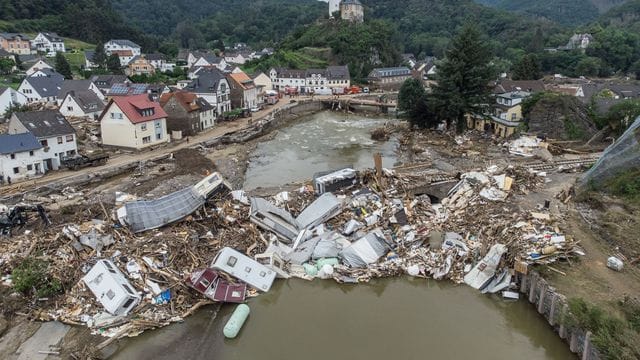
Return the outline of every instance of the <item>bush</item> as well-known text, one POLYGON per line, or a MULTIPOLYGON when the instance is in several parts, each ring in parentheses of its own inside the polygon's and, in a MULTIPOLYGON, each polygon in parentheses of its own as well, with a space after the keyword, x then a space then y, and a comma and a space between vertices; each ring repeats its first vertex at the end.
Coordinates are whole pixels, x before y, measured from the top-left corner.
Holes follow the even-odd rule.
POLYGON ((622 320, 607 313, 599 307, 588 303, 582 299, 579 298, 569 299, 569 313, 565 318, 566 324, 571 327, 581 328, 592 332, 592 342, 599 351, 603 359, 636 359, 640 358, 640 336, 629 326, 622 320))
POLYGON ((606 189, 612 194, 633 202, 640 203, 640 169, 632 169, 619 174, 607 182, 606 189))
POLYGON ((62 291, 62 285, 60 281, 51 277, 49 273, 49 262, 34 258, 28 258, 12 270, 12 277, 14 289, 26 295, 34 295, 38 297, 46 297, 54 295, 62 291))

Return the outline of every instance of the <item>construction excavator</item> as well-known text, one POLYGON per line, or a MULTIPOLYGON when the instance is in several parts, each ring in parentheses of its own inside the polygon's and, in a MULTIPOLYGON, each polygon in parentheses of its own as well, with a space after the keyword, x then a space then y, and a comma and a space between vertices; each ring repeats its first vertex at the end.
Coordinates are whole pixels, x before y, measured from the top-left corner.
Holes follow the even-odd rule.
POLYGON ((0 235, 11 236, 12 229, 19 229, 26 225, 29 220, 29 215, 32 213, 37 213, 47 227, 52 224, 43 206, 41 205, 28 205, 24 204, 16 205, 10 208, 4 205, 0 204, 0 235))

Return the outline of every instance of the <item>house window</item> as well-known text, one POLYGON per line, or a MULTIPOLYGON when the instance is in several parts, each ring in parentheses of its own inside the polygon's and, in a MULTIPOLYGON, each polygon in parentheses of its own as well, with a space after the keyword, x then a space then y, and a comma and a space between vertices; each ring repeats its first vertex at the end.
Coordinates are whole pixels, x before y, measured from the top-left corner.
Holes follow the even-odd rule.
POLYGON ((145 136, 147 137, 143 137, 143 144, 147 144, 151 142, 151 137, 149 136, 145 136))
POLYGON ((66 142, 73 142, 74 138, 74 136, 72 135, 66 135, 66 142))
POLYGON ((30 151, 29 154, 30 156, 34 156, 34 151, 30 151))
POLYGON ((201 279, 199 283, 204 287, 207 288, 209 287, 210 283, 207 279, 203 278, 204 279, 201 279))
POLYGON ((144 123, 142 124, 141 125, 141 131, 146 131, 147 129, 147 125, 148 124, 144 123))
POLYGON ((67 109, 67 111, 73 111, 73 107, 72 106, 68 106, 67 109))
POLYGON ((512 120, 516 120, 517 114, 515 113, 510 114, 512 115, 511 118, 512 116, 512 120))
POLYGON ((63 142, 63 138, 61 137, 57 137, 57 142, 58 144, 62 144, 63 142))
POLYGON ((250 273, 252 269, 250 268, 252 267, 247 266, 246 268, 245 266, 245 271, 246 273, 250 273))
POLYGON ((27 166, 27 171, 32 171, 33 167, 33 165, 29 164, 27 166))
POLYGON ((16 158, 15 154, 12 153, 10 156, 11 159, 15 159, 16 158))
POLYGON ((111 289, 107 291, 106 295, 109 300, 113 300, 115 298, 115 294, 111 289))
POLYGON ((19 172, 19 168, 18 167, 14 167, 13 169, 13 173, 16 174, 20 173, 19 172))
POLYGON ((162 138, 162 134, 158 133, 157 135, 156 133, 156 140, 161 140, 162 138))
POLYGON ((45 147, 48 146, 48 142, 45 138, 45 140, 42 140, 40 141, 41 145, 45 147))
POLYGON ((161 128, 161 122, 156 122, 155 124, 155 128, 157 129, 161 128))

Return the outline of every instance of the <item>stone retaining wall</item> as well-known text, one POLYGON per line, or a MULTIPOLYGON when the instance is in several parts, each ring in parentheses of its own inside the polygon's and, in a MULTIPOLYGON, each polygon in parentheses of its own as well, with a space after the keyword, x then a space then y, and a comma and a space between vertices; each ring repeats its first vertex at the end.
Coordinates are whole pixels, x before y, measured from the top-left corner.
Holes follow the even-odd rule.
POLYGON ((539 313, 547 320, 556 333, 569 344, 570 350, 578 355, 582 360, 600 360, 601 358, 598 351, 591 342, 591 332, 587 331, 583 329, 569 328, 564 325, 564 315, 568 310, 568 304, 567 299, 564 295, 557 293, 552 286, 535 271, 527 275, 519 275, 520 283, 520 293, 525 295, 530 303, 534 305, 539 313))

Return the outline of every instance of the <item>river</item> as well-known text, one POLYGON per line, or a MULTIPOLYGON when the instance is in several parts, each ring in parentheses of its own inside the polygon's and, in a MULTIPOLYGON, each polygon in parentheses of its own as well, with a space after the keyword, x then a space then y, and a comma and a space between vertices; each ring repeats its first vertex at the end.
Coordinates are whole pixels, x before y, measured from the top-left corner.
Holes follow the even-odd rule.
MULTIPOLYGON (((126 341, 115 355, 114 359, 202 359, 231 360, 272 359, 277 360, 376 359, 570 359, 575 358, 542 317, 525 300, 506 301, 497 296, 487 296, 467 286, 414 278, 377 279, 368 284, 340 285, 331 280, 276 280, 270 291, 248 301, 252 313, 235 340, 223 339, 222 328, 234 309, 234 305, 225 305, 214 319, 214 307, 203 309, 179 324, 148 332, 126 341)), ((369 131, 386 123, 386 119, 322 112, 300 120, 279 132, 276 136, 258 145, 252 155, 246 178, 245 188, 250 189, 260 186, 278 186, 291 181, 308 179, 315 172, 350 165, 360 168, 372 166, 372 153, 383 152, 384 166, 393 166, 397 140, 378 142, 370 140, 369 131)))
POLYGON ((340 285, 331 280, 277 280, 269 292, 248 301, 252 313, 237 338, 232 340, 222 338, 222 329, 234 308, 232 304, 223 306, 216 319, 212 320, 213 310, 203 310, 183 323, 147 332, 133 339, 113 358, 118 359, 218 359, 222 360, 283 359, 323 360, 330 359, 421 359, 571 359, 575 357, 540 315, 525 301, 505 301, 496 296, 487 296, 465 285, 456 286, 449 283, 423 279, 395 278, 372 281, 370 284, 340 285))
POLYGON ((347 166, 353 166, 357 169, 369 168, 373 167, 373 153, 380 152, 383 156, 383 166, 392 167, 396 160, 395 150, 398 144, 396 138, 389 141, 375 141, 370 138, 370 131, 383 125, 390 120, 378 117, 368 117, 358 114, 348 114, 324 111, 302 118, 286 128, 280 129, 272 139, 259 143, 251 155, 245 178, 244 189, 249 190, 259 187, 273 187, 292 182, 308 180, 317 172, 336 169, 347 166))

